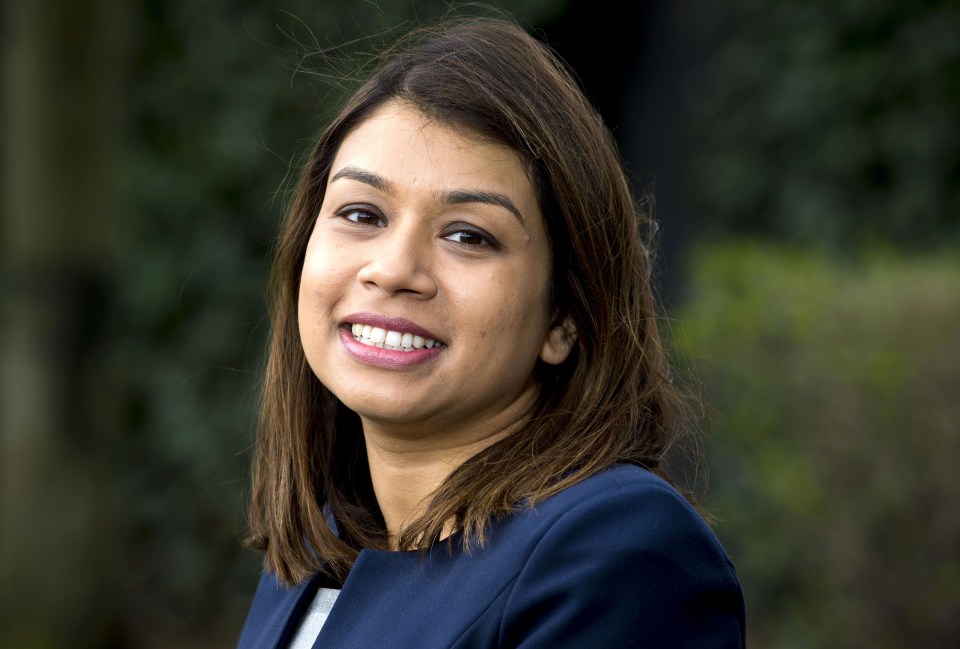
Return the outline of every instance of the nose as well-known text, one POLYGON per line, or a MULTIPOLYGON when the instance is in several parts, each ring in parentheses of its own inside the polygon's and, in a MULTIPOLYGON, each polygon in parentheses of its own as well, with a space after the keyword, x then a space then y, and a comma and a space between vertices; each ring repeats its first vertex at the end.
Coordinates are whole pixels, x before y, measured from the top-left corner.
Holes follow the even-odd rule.
POLYGON ((369 257, 361 266, 357 274, 358 281, 367 288, 381 291, 389 296, 402 295, 406 294, 422 299, 429 299, 437 293, 437 286, 430 270, 431 244, 429 235, 415 230, 405 231, 396 227, 390 234, 379 237, 378 243, 369 250, 369 257))

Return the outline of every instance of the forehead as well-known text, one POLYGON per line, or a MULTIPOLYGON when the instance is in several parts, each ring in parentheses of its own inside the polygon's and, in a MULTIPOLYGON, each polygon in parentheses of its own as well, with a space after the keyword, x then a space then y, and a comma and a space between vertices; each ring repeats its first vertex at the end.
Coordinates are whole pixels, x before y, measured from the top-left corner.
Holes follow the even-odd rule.
POLYGON ((509 146, 492 142, 465 130, 431 119, 410 105, 393 101, 382 106, 350 132, 339 147, 331 167, 330 179, 344 166, 357 167, 413 187, 443 189, 466 187, 477 189, 492 189, 508 192, 520 201, 531 200, 536 203, 528 169, 517 152, 509 146))

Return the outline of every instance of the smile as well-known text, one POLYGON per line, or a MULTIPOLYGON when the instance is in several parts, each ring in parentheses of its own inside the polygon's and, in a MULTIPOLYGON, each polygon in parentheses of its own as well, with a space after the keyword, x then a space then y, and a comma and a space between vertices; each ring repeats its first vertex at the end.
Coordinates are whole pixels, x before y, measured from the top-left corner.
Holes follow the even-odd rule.
POLYGON ((418 349, 431 349, 435 347, 444 347, 443 343, 438 342, 431 338, 427 338, 408 332, 395 331, 369 325, 354 323, 350 327, 354 339, 364 345, 391 350, 406 352, 412 352, 418 349))

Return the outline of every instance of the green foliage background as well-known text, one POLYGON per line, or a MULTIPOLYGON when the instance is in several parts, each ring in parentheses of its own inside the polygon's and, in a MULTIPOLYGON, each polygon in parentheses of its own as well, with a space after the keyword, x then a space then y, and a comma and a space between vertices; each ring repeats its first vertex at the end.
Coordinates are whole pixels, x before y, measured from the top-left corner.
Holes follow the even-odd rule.
MULTIPOLYGON (((399 27, 448 12, 445 2, 318 3, 312 1, 52 2, 30 13, 11 3, 4 9, 3 222, 0 255, 3 288, 0 480, 0 647, 229 647, 235 642, 259 570, 258 557, 241 550, 246 480, 266 326, 264 297, 269 248, 298 159, 355 73, 358 53, 372 52, 399 27), (38 103, 19 105, 30 52, 40 52, 38 103), (32 392, 36 373, 54 378, 50 393, 32 392), (27 127, 37 142, 16 149, 13 136, 27 127), (21 340, 32 340, 49 355, 19 354, 21 340), (35 185, 20 175, 36 153, 35 185)), ((745 584, 751 647, 956 647, 960 638, 960 521, 953 513, 960 489, 953 463, 960 449, 960 3, 954 1, 864 0, 712 3, 678 0, 668 10, 675 47, 697 51, 693 67, 677 71, 686 98, 682 115, 691 227, 671 302, 680 364, 703 381, 713 414, 709 508, 745 584)), ((550 24, 576 2, 498 2, 531 26, 550 24)), ((596 35, 585 35, 583 48, 603 45, 596 35)), ((658 214, 668 230, 675 214, 658 214)))
POLYGON ((691 296, 682 312, 678 340, 697 365, 715 411, 711 454, 714 484, 709 504, 745 584, 755 647, 948 647, 960 640, 955 614, 960 603, 960 520, 954 514, 960 476, 951 466, 960 452, 958 374, 960 354, 960 256, 953 252, 913 258, 887 250, 840 258, 779 245, 738 242, 697 249, 691 296))

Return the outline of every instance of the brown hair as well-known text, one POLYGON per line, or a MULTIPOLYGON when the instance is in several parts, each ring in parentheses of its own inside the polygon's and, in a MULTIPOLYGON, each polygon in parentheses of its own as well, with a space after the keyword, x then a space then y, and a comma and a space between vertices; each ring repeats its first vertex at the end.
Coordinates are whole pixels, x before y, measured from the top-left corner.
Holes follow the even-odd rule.
POLYGON ((282 227, 275 254, 270 308, 272 332, 264 383, 250 510, 251 545, 265 552, 266 567, 286 583, 295 583, 320 569, 344 579, 361 548, 386 548, 386 530, 371 486, 360 420, 321 384, 307 364, 298 334, 297 299, 306 246, 322 203, 332 160, 347 134, 383 104, 396 99, 447 125, 513 148, 527 162, 552 246, 552 300, 558 321, 570 316, 578 332, 574 349, 562 365, 537 367, 541 386, 537 403, 518 429, 464 462, 439 487, 422 517, 408 526, 398 539, 401 549, 422 548, 453 525, 466 545, 483 543, 487 523, 523 504, 533 504, 617 462, 638 464, 666 478, 665 452, 690 434, 682 416, 685 401, 670 377, 669 358, 661 343, 649 259, 640 231, 651 224, 635 203, 610 134, 553 51, 509 20, 467 19, 412 32, 386 51, 373 74, 355 93, 321 135, 303 171, 282 227))

